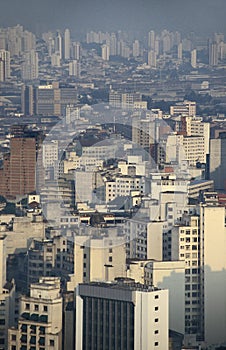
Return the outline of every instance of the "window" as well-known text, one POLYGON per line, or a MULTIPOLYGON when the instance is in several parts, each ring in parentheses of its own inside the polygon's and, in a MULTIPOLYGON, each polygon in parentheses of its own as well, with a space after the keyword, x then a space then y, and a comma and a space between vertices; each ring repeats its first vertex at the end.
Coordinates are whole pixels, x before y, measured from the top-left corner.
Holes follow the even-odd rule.
POLYGON ((52 339, 50 339, 50 346, 54 346, 54 340, 52 339))
POLYGON ((160 343, 156 342, 155 341, 154 346, 158 346, 159 344, 160 343))
POLYGON ((158 334, 159 332, 159 330, 155 330, 154 333, 154 334, 158 334))
POLYGON ((30 309, 30 304, 25 303, 27 304, 25 304, 25 309, 28 310, 30 309))
POLYGON ((156 324, 159 320, 157 317, 155 320, 156 324))
POLYGON ((35 304, 34 306, 34 310, 37 311, 39 310, 39 305, 35 304))
POLYGON ((158 311, 159 308, 157 307, 159 306, 155 307, 155 311, 158 311))
POLYGON ((14 333, 11 337, 12 342, 13 341, 16 341, 16 335, 14 333))
POLYGON ((113 260, 111 256, 109 258, 109 262, 113 262, 111 261, 113 260))
POLYGON ((159 297, 159 295, 155 295, 155 299, 158 299, 159 297))
POLYGON ((47 312, 48 311, 48 307, 46 306, 44 306, 43 309, 44 312, 47 312))

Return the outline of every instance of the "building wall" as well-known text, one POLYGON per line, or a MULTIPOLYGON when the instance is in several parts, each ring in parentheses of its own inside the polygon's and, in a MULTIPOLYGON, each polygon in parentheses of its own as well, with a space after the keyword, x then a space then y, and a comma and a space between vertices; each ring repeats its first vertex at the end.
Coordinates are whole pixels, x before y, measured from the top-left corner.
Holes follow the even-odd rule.
POLYGON ((135 312, 134 329, 135 333, 134 346, 134 350, 138 350, 161 349, 168 349, 168 290, 157 290, 156 292, 148 293, 144 293, 137 291, 133 293, 133 298, 135 305, 135 312))
POLYGON ((226 152, 225 153, 226 145, 226 139, 211 139, 210 142, 210 179, 214 180, 215 189, 225 189, 226 187, 226 152))
POLYGON ((169 293, 169 328, 177 332, 184 334, 185 330, 185 311, 184 307, 185 303, 185 261, 153 261, 146 264, 144 268, 144 276, 145 284, 149 285, 153 285, 160 289, 168 289, 169 293))
POLYGON ((226 249, 226 239, 225 216, 225 207, 201 206, 200 215, 200 227, 203 227, 201 241, 203 245, 203 259, 202 264, 204 280, 203 292, 204 294, 204 328, 205 340, 208 345, 226 343, 226 335, 225 331, 226 327, 226 315, 224 305, 226 305, 226 296, 224 291, 226 290, 226 281, 225 277, 226 265, 225 253, 226 249))

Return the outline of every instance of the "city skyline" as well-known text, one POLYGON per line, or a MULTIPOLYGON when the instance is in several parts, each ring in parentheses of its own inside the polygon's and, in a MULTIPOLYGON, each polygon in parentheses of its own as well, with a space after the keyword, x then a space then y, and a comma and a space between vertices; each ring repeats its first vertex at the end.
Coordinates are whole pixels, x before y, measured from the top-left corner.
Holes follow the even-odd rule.
POLYGON ((93 29, 98 30, 113 31, 117 29, 137 32, 143 32, 155 28, 161 30, 167 27, 171 30, 177 30, 184 33, 193 31, 197 33, 210 35, 213 31, 226 32, 224 21, 224 14, 226 10, 226 3, 222 0, 202 0, 198 2, 182 0, 183 1, 174 0, 169 3, 164 0, 158 1, 154 0, 150 1, 144 0, 138 3, 136 0, 121 2, 118 0, 113 3, 108 0, 84 1, 74 2, 73 0, 61 1, 48 1, 48 3, 42 0, 36 3, 25 0, 18 2, 11 0, 4 3, 1 9, 0 20, 1 25, 6 26, 11 26, 20 23, 32 31, 39 33, 47 30, 70 27, 73 34, 82 32, 93 29))

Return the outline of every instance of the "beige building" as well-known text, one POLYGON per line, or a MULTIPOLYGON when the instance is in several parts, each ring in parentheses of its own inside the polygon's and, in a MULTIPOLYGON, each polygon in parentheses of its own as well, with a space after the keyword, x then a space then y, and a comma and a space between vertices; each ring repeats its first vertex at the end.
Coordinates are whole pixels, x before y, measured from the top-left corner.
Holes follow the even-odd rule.
POLYGON ((224 291, 226 287, 225 271, 226 267, 225 253, 226 247, 225 214, 225 208, 220 206, 214 201, 209 200, 208 204, 202 204, 198 207, 192 209, 193 213, 184 215, 180 225, 173 227, 171 239, 172 260, 184 260, 186 265, 185 272, 185 326, 186 342, 195 345, 202 341, 204 345, 224 344, 226 340, 225 333, 226 324, 225 311, 222 307, 226 302, 226 297, 224 291), (216 320, 212 315, 217 315, 219 323, 216 320))
POLYGON ((196 102, 188 101, 186 100, 181 103, 177 103, 176 105, 170 107, 170 114, 173 116, 183 115, 186 116, 195 116, 196 114, 196 102))
POLYGON ((30 289, 30 296, 22 296, 20 300, 20 312, 18 324, 18 328, 10 328, 8 334, 8 339, 9 349, 25 349, 56 350, 62 350, 62 298, 60 294, 60 279, 55 277, 50 277, 48 278, 41 278, 37 284, 31 284, 30 289))
POLYGON ((6 235, 0 235, 0 348, 4 350, 8 350, 8 338, 7 334, 8 332, 8 328, 15 325, 15 284, 14 280, 7 282, 6 277, 6 254, 5 243, 6 235))
POLYGON ((145 260, 129 260, 129 267, 127 271, 127 277, 134 279, 137 282, 144 284, 148 286, 155 286, 160 289, 169 289, 169 328, 184 335, 185 317, 184 316, 185 294, 185 265, 184 261, 167 261, 145 260))
POLYGON ((73 257, 74 265, 74 274, 70 274, 70 280, 67 285, 67 290, 72 291, 79 283, 95 281, 113 281, 117 277, 125 277, 126 273, 126 256, 124 238, 118 237, 112 237, 111 231, 107 230, 109 237, 106 236, 98 237, 79 236, 75 237, 73 257))
POLYGON ((23 252, 26 252, 30 245, 33 238, 44 238, 45 230, 45 224, 43 220, 43 216, 39 215, 31 215, 30 216, 20 217, 14 217, 12 222, 7 225, 2 223, 1 228, 1 233, 6 236, 5 243, 6 251, 6 255, 15 254, 23 252))
POLYGON ((157 349, 162 350, 168 349, 168 291, 142 285, 125 280, 125 282, 119 282, 110 284, 100 283, 80 284, 77 289, 76 294, 76 343, 75 350, 81 350, 88 349, 94 344, 98 344, 97 347, 110 349, 112 344, 118 344, 117 348, 122 348, 125 350, 144 350, 157 349), (101 325, 101 316, 107 321, 101 325), (88 310, 91 310, 90 317, 86 317, 88 310), (114 312, 115 317, 109 317, 114 312), (94 329, 98 329, 96 335, 94 329))

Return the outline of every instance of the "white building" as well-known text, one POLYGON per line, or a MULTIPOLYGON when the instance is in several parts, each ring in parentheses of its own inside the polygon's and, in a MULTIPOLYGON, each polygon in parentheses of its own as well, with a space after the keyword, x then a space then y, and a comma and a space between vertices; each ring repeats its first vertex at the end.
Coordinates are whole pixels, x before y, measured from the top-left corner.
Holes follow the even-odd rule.
POLYGON ((204 136, 184 136, 183 139, 183 145, 185 154, 185 158, 190 166, 195 166, 197 162, 202 163, 206 163, 206 158, 205 147, 207 147, 204 136))
POLYGON ((106 203, 107 202, 111 201, 114 199, 121 196, 130 196, 132 191, 136 190, 137 192, 138 190, 141 195, 145 194, 147 187, 146 181, 144 176, 134 175, 118 175, 113 178, 105 182, 106 203))
POLYGON ((185 309, 184 307, 185 303, 185 265, 184 261, 167 261, 145 260, 129 260, 129 268, 127 271, 127 277, 134 279, 136 282, 144 284, 148 286, 155 286, 160 289, 169 289, 169 328, 184 335, 185 319, 184 315, 185 309))
POLYGON ((155 51, 154 50, 150 50, 148 53, 148 66, 150 66, 152 68, 156 68, 157 62, 157 55, 155 51))
POLYGON ((191 52, 191 64, 192 68, 197 68, 197 50, 195 49, 194 48, 191 52))
POLYGON ((15 326, 15 281, 7 282, 6 279, 6 253, 5 240, 6 236, 1 234, 0 239, 0 348, 4 350, 8 350, 8 335, 7 335, 9 327, 15 326))
POLYGON ((70 31, 69 29, 66 29, 64 33, 64 59, 66 60, 70 59, 70 52, 71 46, 70 31))
POLYGON ((170 114, 174 116, 179 115, 191 116, 195 116, 196 114, 196 102, 188 101, 186 100, 181 103, 177 103, 176 105, 170 107, 170 114))
POLYGON ((52 167, 56 165, 56 163, 58 160, 58 141, 56 140, 54 141, 48 142, 44 142, 42 146, 42 156, 43 164, 44 168, 52 167))
POLYGON ((38 53, 34 50, 32 50, 28 52, 25 52, 23 58, 24 60, 21 67, 21 75, 23 80, 33 80, 38 78, 39 71, 38 62, 38 53))
POLYGON ((185 272, 185 325, 186 343, 196 345, 201 342, 206 345, 211 345, 222 344, 226 342, 225 327, 226 329, 226 314, 225 309, 221 307, 226 303, 226 297, 224 291, 226 287, 225 271, 226 267, 225 254, 226 245, 225 212, 225 208, 220 206, 215 202, 210 201, 209 204, 200 204, 199 207, 191 209, 193 213, 185 215, 180 224, 173 228, 170 242, 172 251, 171 256, 171 260, 184 260, 186 265, 185 272), (218 323, 213 315, 217 315, 218 323))
POLYGON ((160 200, 160 193, 169 192, 173 194, 178 192, 187 193, 189 181, 187 177, 186 176, 182 177, 183 176, 179 177, 174 173, 151 173, 150 185, 151 189, 150 191, 152 200, 153 199, 160 200))
POLYGON ((69 65, 69 76, 74 76, 78 78, 80 77, 80 73, 81 69, 80 62, 76 60, 74 60, 70 62, 69 65))
POLYGON ((110 51, 110 47, 106 44, 105 44, 101 47, 102 51, 102 59, 106 61, 109 61, 110 51))
POLYGON ((92 344, 99 344, 99 346, 109 348, 112 343, 117 344, 125 350, 135 349, 133 350, 168 349, 168 291, 129 282, 128 281, 109 284, 100 283, 86 284, 82 284, 77 288, 76 297, 76 350, 88 349, 92 344), (109 319, 109 322, 103 322, 102 326, 99 320, 101 316, 105 319, 109 319), (87 312, 91 305, 95 305, 91 309, 90 317, 86 317, 87 312), (116 317, 109 317, 113 311, 116 317), (97 329, 96 337, 93 329, 97 329), (118 330, 113 332, 113 329, 118 330))

